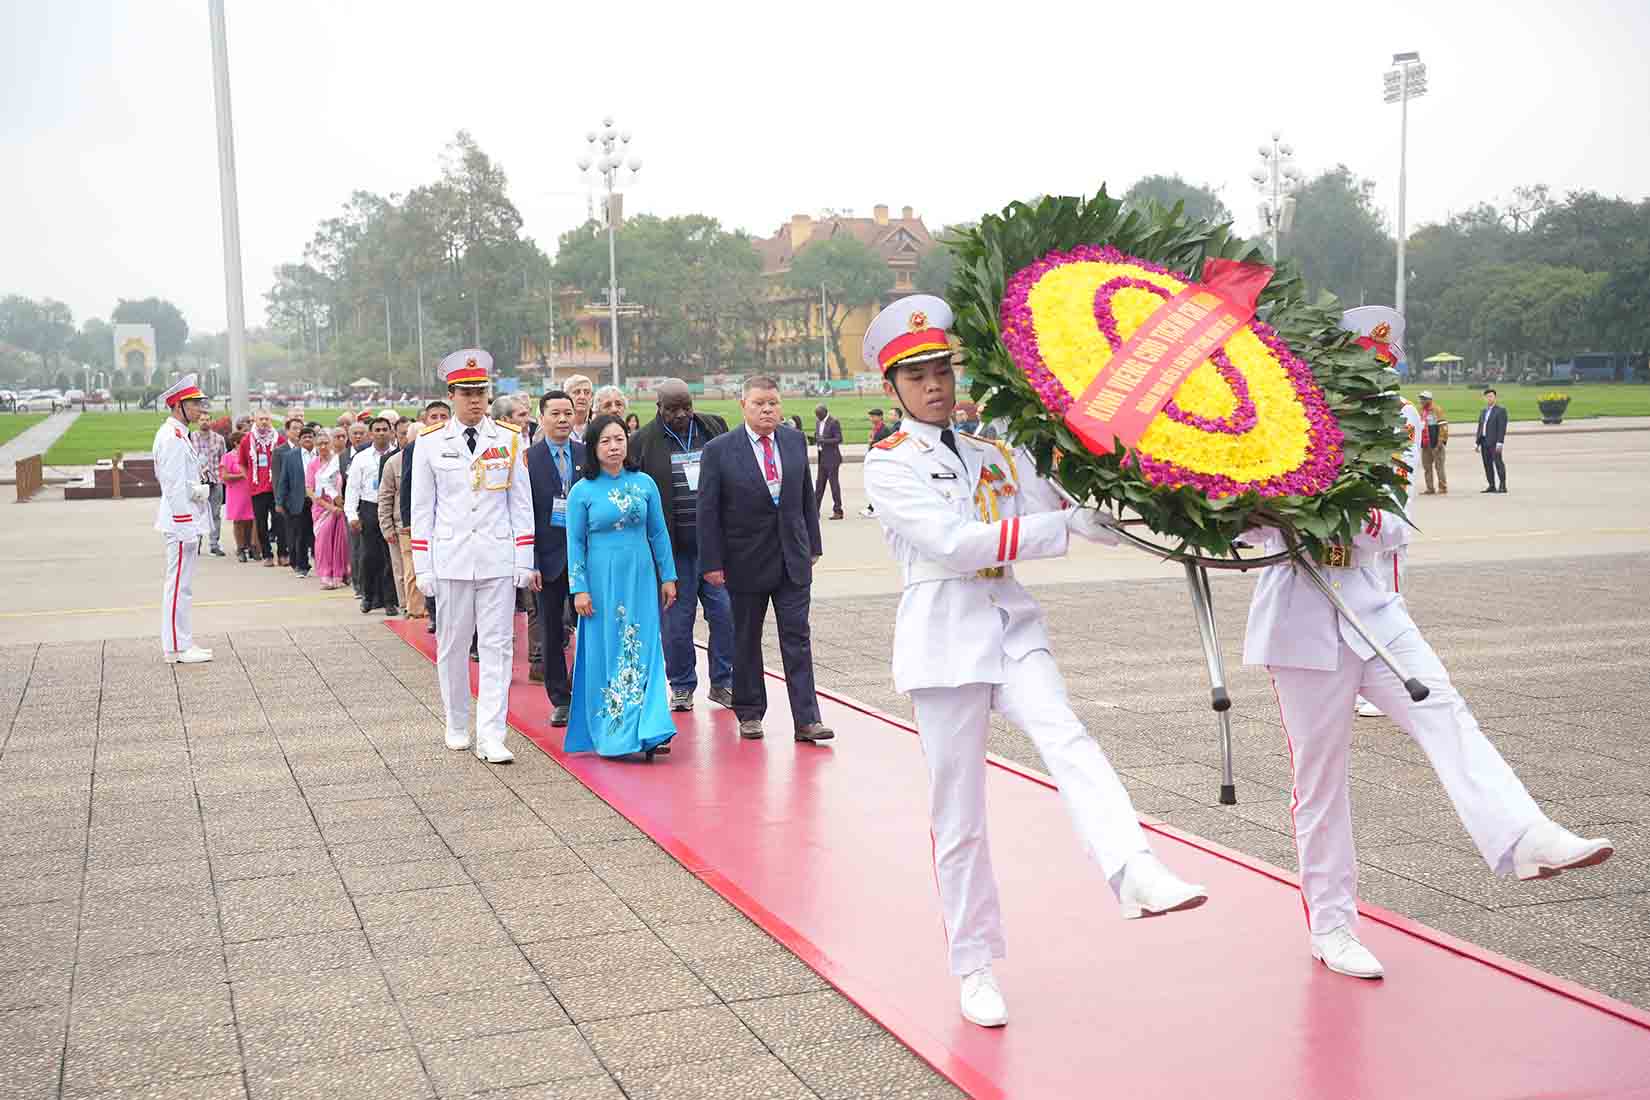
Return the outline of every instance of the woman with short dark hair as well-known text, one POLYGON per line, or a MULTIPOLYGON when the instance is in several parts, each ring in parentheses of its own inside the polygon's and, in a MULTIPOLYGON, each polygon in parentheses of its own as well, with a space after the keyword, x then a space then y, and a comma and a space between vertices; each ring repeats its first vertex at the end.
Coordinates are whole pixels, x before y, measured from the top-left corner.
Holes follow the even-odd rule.
POLYGON ((641 752, 650 760, 665 751, 676 730, 668 710, 668 690, 662 647, 661 611, 675 602, 677 592, 675 564, 658 490, 651 476, 638 472, 628 457, 629 436, 620 418, 604 415, 592 418, 586 429, 584 462, 566 504, 569 585, 579 619, 570 713, 564 748, 567 752, 593 751, 608 757, 641 752))

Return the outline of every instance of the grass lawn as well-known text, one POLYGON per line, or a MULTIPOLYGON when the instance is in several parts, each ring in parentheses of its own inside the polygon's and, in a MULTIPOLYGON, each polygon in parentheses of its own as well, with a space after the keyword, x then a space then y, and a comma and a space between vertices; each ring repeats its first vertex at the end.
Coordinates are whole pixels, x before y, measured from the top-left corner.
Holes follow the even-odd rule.
POLYGON ((0 444, 5 444, 35 425, 47 419, 47 414, 41 413, 13 413, 0 415, 0 444))
MULTIPOLYGON (((1540 396, 1554 390, 1570 395, 1571 401, 1565 415, 1566 421, 1583 418, 1610 416, 1650 416, 1650 385, 1625 383, 1584 383, 1575 385, 1549 381, 1539 384, 1501 384, 1496 386, 1498 402, 1508 409, 1509 418, 1514 421, 1540 420, 1537 402, 1540 396)), ((1479 410, 1483 407, 1482 384, 1445 386, 1441 385, 1405 384, 1402 392, 1410 401, 1418 403, 1417 395, 1424 388, 1433 393, 1435 401, 1452 420, 1475 422, 1479 410)))
POLYGON ((46 453, 45 462, 49 465, 92 465, 99 459, 112 458, 115 453, 148 453, 163 417, 153 412, 87 412, 80 416, 46 453))

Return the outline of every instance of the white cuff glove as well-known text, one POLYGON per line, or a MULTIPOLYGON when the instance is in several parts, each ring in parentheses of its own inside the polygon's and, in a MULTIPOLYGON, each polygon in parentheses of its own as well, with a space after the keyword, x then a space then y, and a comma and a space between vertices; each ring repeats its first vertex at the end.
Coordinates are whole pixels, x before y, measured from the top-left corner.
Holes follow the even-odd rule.
POLYGON ((210 497, 210 487, 204 484, 198 483, 190 485, 189 492, 192 501, 199 503, 204 503, 208 501, 210 497))
POLYGON ((516 567, 514 570, 514 587, 518 589, 527 588, 530 583, 533 570, 516 567))
POLYGON ((1078 508, 1068 511, 1067 525, 1070 531, 1092 541, 1109 546, 1116 546, 1120 540, 1115 528, 1116 520, 1107 510, 1092 508, 1078 508))
POLYGON ((427 599, 433 599, 436 595, 436 584, 434 578, 415 574, 415 584, 419 592, 427 599))

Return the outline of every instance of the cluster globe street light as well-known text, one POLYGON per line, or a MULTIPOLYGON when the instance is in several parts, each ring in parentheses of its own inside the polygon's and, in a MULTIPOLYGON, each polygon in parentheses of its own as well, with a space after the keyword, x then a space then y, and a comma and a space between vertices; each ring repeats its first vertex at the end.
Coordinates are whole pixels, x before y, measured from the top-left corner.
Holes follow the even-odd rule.
POLYGON ((603 207, 609 245, 610 279, 608 288, 613 385, 622 386, 619 354, 618 321, 619 290, 616 277, 615 225, 621 215, 618 186, 621 181, 621 172, 628 171, 628 180, 634 181, 642 165, 641 160, 633 155, 626 157, 633 136, 629 130, 619 130, 611 114, 602 119, 602 129, 586 132, 587 151, 577 162, 580 172, 598 186, 604 198, 603 207))
POLYGON ((1258 147, 1261 164, 1249 176, 1262 196, 1258 211, 1262 227, 1269 234, 1273 263, 1279 259, 1279 236, 1290 229, 1295 207, 1293 192, 1300 186, 1302 175, 1293 162, 1293 147, 1281 141, 1281 132, 1273 131, 1270 143, 1258 147))
POLYGON ((1426 94, 1427 70, 1417 51, 1407 51, 1393 54, 1393 68, 1384 74, 1384 102, 1400 104, 1400 170, 1398 192, 1395 293, 1395 309, 1401 316, 1405 311, 1406 267, 1407 103, 1426 94))

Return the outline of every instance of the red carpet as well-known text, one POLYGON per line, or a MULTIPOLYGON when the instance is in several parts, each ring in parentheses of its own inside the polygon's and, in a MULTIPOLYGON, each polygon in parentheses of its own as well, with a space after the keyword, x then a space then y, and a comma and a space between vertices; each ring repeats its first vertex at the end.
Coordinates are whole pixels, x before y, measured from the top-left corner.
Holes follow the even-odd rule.
MULTIPOLYGON (((1010 956, 995 968, 1012 1010, 1006 1029, 980 1030, 959 1018, 933 884, 920 744, 905 724, 835 696, 820 700, 837 737, 827 748, 794 743, 782 679, 770 675, 767 741, 740 742, 733 713, 701 699, 698 711, 680 715, 673 754, 650 764, 562 754, 543 691, 518 660, 509 722, 971 1096, 1039 1100, 1247 1097, 1303 1098, 1650 1097, 1650 1015, 1368 905, 1363 938, 1388 968, 1385 982, 1368 983, 1330 974, 1307 954, 1300 900, 1289 874, 1162 825, 1152 825, 1158 853, 1177 873, 1209 886, 1212 901, 1195 912, 1125 923, 1100 874, 1081 854, 1060 801, 1046 780, 999 761, 990 785, 994 859, 1002 889, 1010 956)), ((418 622, 387 624, 433 660, 433 639, 418 622)))

